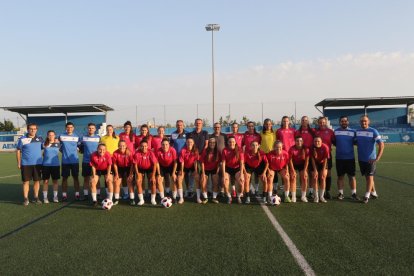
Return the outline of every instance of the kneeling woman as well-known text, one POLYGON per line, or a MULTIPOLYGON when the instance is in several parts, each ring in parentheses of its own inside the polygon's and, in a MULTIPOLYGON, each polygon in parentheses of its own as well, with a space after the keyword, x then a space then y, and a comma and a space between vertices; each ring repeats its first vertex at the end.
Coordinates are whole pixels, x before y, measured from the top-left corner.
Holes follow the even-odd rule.
POLYGON ((238 190, 237 197, 238 203, 241 203, 241 193, 243 188, 244 182, 244 155, 239 148, 234 137, 230 136, 228 140, 228 144, 226 148, 222 151, 222 165, 223 179, 224 191, 228 198, 227 204, 231 204, 232 200, 231 195, 229 191, 229 187, 230 181, 234 179, 236 183, 238 190))
POLYGON ((244 188, 241 192, 246 196, 245 203, 248 204, 250 203, 250 195, 249 197, 250 189, 250 182, 252 174, 253 173, 258 176, 264 188, 266 186, 267 180, 266 173, 268 169, 268 161, 265 153, 259 150, 259 143, 256 141, 252 141, 248 150, 247 147, 244 154, 245 172, 245 181, 244 188))
POLYGON ((218 149, 215 137, 208 140, 208 146, 203 152, 200 158, 201 170, 201 177, 200 181, 197 186, 197 203, 208 203, 207 188, 207 184, 210 179, 213 185, 213 197, 212 201, 215 203, 220 203, 217 199, 218 191, 218 183, 219 177, 218 173, 219 169, 219 165, 221 161, 221 155, 218 149), (204 200, 200 200, 200 194, 201 190, 203 195, 204 200))
POLYGON ((138 150, 135 153, 133 158, 134 168, 136 176, 136 183, 138 194, 138 201, 137 205, 141 206, 145 203, 143 195, 143 180, 146 175, 148 182, 148 186, 151 187, 151 204, 156 205, 156 177, 156 173, 158 162, 156 158, 154 153, 149 149, 147 139, 141 140, 138 150))
POLYGON ((319 135, 314 138, 314 143, 313 147, 311 151, 311 156, 312 156, 309 170, 312 174, 311 182, 315 192, 314 202, 316 203, 320 202, 327 203, 326 199, 324 198, 326 179, 328 171, 328 160, 330 156, 330 152, 328 146, 322 143, 322 139, 319 135), (318 183, 320 190, 319 190, 320 194, 318 197, 318 183))
MULTIPOLYGON (((280 174, 284 187, 284 192, 285 196, 284 201, 286 203, 290 203, 291 201, 289 197, 289 171, 288 173, 289 156, 288 152, 283 150, 283 143, 279 141, 276 141, 273 146, 273 150, 267 154, 267 157, 269 164, 268 176, 267 181, 266 190, 268 193, 268 200, 272 196, 273 184, 273 180, 276 174, 280 174)), ((266 202, 266 199, 263 200, 266 202)))
POLYGON ((105 183, 107 187, 108 191, 107 198, 112 200, 113 192, 113 179, 111 171, 112 165, 112 159, 110 153, 106 151, 106 147, 105 144, 99 144, 96 152, 92 153, 90 160, 90 165, 92 169, 91 184, 91 193, 94 207, 98 205, 97 198, 96 187, 99 180, 100 176, 104 176, 105 183))
POLYGON ((158 184, 157 185, 160 195, 161 199, 164 198, 164 187, 163 183, 165 182, 166 191, 169 193, 170 185, 171 183, 175 183, 177 180, 176 169, 177 171, 177 157, 176 150, 172 147, 170 145, 168 138, 164 137, 161 143, 161 147, 156 152, 156 156, 158 161, 158 165, 159 165, 157 169, 160 176, 157 180, 158 184))
MULTIPOLYGON (((188 194, 192 193, 193 183, 199 183, 198 168, 198 164, 199 154, 194 142, 193 138, 188 138, 186 142, 186 146, 181 150, 179 161, 180 161, 180 167, 178 175, 178 190, 180 198, 178 202, 180 204, 184 203, 183 194, 182 183, 183 179, 185 180, 188 194)), ((176 193, 174 197, 175 200, 176 193)))
POLYGON ((308 202, 306 197, 306 193, 308 178, 309 153, 309 149, 305 147, 303 143, 303 139, 300 135, 295 138, 295 144, 289 150, 289 155, 290 159, 289 163, 290 173, 290 185, 292 197, 292 201, 295 202, 296 200, 296 182, 297 176, 296 171, 298 171, 300 180, 301 190, 301 202, 308 202))
POLYGON ((114 176, 114 205, 118 205, 120 194, 120 189, 121 183, 126 182, 129 189, 130 200, 134 201, 134 188, 132 184, 133 176, 133 171, 134 171, 132 166, 133 162, 133 155, 128 148, 126 141, 121 140, 118 145, 118 149, 114 152, 112 156, 114 176))

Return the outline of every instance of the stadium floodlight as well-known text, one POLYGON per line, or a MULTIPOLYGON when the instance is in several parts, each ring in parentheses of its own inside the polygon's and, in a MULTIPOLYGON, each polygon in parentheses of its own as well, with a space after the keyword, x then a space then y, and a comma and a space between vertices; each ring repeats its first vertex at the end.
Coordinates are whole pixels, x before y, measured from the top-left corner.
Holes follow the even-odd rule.
POLYGON ((215 122, 215 93, 214 74, 214 31, 219 31, 220 29, 220 25, 218 24, 207 24, 205 28, 207 30, 205 31, 210 31, 212 36, 212 60, 212 124, 216 123, 215 122))

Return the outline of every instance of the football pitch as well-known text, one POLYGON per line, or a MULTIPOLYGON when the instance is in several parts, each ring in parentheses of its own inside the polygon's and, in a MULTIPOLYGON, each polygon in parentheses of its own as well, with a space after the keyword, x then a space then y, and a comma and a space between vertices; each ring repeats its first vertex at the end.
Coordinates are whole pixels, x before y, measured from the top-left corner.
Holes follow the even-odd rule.
MULTIPOLYGON (((148 275, 273 275, 277 274, 290 275, 312 274, 325 275, 414 275, 414 145, 386 145, 383 157, 377 166, 376 185, 379 198, 366 204, 351 201, 349 187, 345 191, 346 199, 342 201, 334 199, 325 204, 305 203, 301 202, 264 207, 255 200, 249 205, 207 203, 203 205, 188 201, 183 205, 174 205, 168 209, 147 205, 131 207, 126 201, 108 211, 91 207, 87 202, 73 202, 23 206, 20 176, 16 166, 15 154, 0 153, 0 275, 50 275, 54 274, 77 275, 105 275, 109 274, 148 275), (274 223, 280 226, 277 232, 274 223)), ((365 191, 365 181, 357 173, 357 193, 362 198, 365 191)), ((332 196, 337 194, 335 169, 333 169, 333 183, 332 196)))

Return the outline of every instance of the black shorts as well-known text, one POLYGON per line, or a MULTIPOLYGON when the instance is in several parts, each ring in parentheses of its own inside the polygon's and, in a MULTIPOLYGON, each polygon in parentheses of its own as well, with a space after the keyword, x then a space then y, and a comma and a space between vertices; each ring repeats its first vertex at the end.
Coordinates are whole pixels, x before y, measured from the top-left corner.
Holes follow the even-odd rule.
POLYGON ((92 174, 92 168, 89 163, 82 163, 82 176, 84 177, 91 176, 92 174))
POLYGON ((168 167, 164 167, 160 165, 160 174, 162 177, 166 177, 164 176, 168 175, 172 176, 174 166, 174 162, 172 165, 168 167))
POLYGON ((235 176, 239 171, 240 173, 240 167, 238 168, 234 168, 226 167, 225 170, 225 172, 229 174, 231 177, 235 177, 235 176))
MULTIPOLYGON (((100 176, 104 176, 108 174, 107 171, 108 170, 96 170, 96 175, 100 177, 100 176)), ((112 172, 109 173, 112 174, 112 172)))
POLYGON ((216 175, 217 173, 217 169, 213 170, 205 170, 205 175, 207 176, 212 175, 216 175))
POLYGON ((140 174, 144 174, 144 175, 146 174, 148 176, 152 174, 153 170, 153 168, 148 168, 150 169, 138 169, 138 170, 140 174))
POLYGON ((294 165, 294 169, 300 172, 304 170, 304 164, 297 164, 299 165, 294 164, 293 167, 294 165))
POLYGON ((245 164, 245 166, 246 172, 250 174, 255 173, 257 175, 262 175, 264 172, 266 165, 266 164, 262 159, 262 162, 255 168, 250 167, 248 164, 245 164))
POLYGON ((79 163, 74 163, 76 164, 62 164, 62 171, 61 176, 64 177, 69 177, 71 174, 74 177, 78 177, 79 175, 79 163))
POLYGON ((43 166, 42 169, 42 180, 46 180, 50 179, 51 176, 52 180, 56 180, 60 179, 60 166, 43 166))
POLYGON ((331 170, 333 166, 332 162, 332 158, 328 158, 327 161, 327 166, 328 170, 331 170))
POLYGON ((355 176, 356 167, 355 164, 355 159, 336 159, 336 166, 337 176, 340 177, 346 175, 344 174, 348 174, 348 176, 355 176))
POLYGON ((376 169, 376 162, 371 163, 367 162, 359 161, 359 165, 361 173, 364 176, 371 176, 375 175, 376 169))
POLYGON ((129 176, 130 168, 131 167, 118 167, 118 174, 119 178, 127 178, 129 176))
POLYGON ((42 165, 38 164, 40 165, 22 165, 21 168, 21 174, 22 180, 23 182, 32 180, 35 181, 40 181, 41 177, 41 173, 42 165))
POLYGON ((194 172, 194 167, 189 168, 185 168, 184 166, 184 173, 187 174, 191 172, 194 172))
MULTIPOLYGON (((318 172, 321 172, 324 165, 323 163, 319 164, 316 164, 316 167, 318 168, 316 168, 318 172)), ((314 169, 312 163, 313 162, 309 162, 308 171, 310 173, 312 173, 314 169)))

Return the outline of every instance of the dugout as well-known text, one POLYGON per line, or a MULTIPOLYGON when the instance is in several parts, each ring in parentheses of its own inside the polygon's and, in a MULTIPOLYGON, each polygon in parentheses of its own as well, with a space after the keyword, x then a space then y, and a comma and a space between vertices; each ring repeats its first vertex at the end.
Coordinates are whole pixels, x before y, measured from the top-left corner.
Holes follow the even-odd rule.
POLYGON ((107 118, 107 112, 115 110, 112 108, 102 104, 82 104, 80 105, 57 105, 35 106, 7 107, 3 107, 4 110, 18 113, 23 118, 27 124, 32 123, 36 123, 38 126, 38 135, 45 137, 48 130, 53 130, 58 134, 65 132, 65 124, 69 121, 74 123, 75 127, 75 133, 81 135, 86 132, 88 123, 95 123, 99 134, 100 133, 105 130, 107 118))
POLYGON ((329 119, 331 125, 338 126, 340 116, 347 115, 351 126, 354 127, 359 126, 359 120, 362 115, 367 115, 370 117, 371 125, 377 128, 388 129, 393 129, 397 128, 402 129, 410 129, 414 126, 410 117, 409 110, 410 105, 414 105, 414 97, 379 97, 377 98, 327 98, 315 104, 316 109, 329 119))

